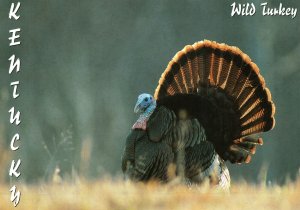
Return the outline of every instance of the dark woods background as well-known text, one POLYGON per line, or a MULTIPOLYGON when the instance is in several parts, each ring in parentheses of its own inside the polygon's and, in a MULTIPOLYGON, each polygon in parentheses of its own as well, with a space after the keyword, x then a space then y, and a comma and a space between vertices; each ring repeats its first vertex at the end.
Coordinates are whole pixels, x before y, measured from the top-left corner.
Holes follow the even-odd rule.
MULTIPOLYGON (((163 1, 113 0, 91 0, 87 1, 71 0, 57 0, 21 1, 20 16, 18 21, 8 20, 8 14, 11 1, 1 0, 0 25, 1 41, 0 60, 1 64, 0 91, 0 147, 1 181, 7 180, 7 173, 11 160, 21 157, 22 161, 20 180, 31 182, 50 181, 56 169, 60 168, 60 175, 66 178, 81 176, 91 179, 99 179, 105 175, 120 176, 120 160, 126 136, 137 116, 132 111, 138 94, 145 92, 153 93, 161 74, 174 54, 186 45, 205 39, 209 39, 237 46, 245 52, 257 63, 272 93, 277 110, 276 118, 277 122, 275 129, 263 135, 266 144, 258 150, 250 165, 230 165, 232 177, 255 181, 265 179, 282 183, 289 175, 294 179, 300 166, 299 115, 300 96, 299 92, 300 70, 300 13, 293 19, 286 17, 262 17, 261 12, 260 1, 254 1, 257 11, 254 17, 230 17, 232 1, 225 0, 221 1, 171 0, 163 1), (21 27, 21 46, 9 47, 8 30, 21 27), (8 75, 9 62, 8 58, 13 54, 21 58, 21 72, 8 75), (9 110, 12 106, 21 111, 21 124, 17 127, 9 124, 9 110), (21 135, 20 149, 13 153, 9 151, 9 142, 16 131, 21 135), (12 88, 8 85, 16 79, 20 81, 19 91, 21 96, 16 100, 12 99, 12 88)), ((283 2, 284 6, 300 7, 300 2, 293 0, 283 2)), ((278 7, 279 1, 268 0, 270 6, 278 7)))

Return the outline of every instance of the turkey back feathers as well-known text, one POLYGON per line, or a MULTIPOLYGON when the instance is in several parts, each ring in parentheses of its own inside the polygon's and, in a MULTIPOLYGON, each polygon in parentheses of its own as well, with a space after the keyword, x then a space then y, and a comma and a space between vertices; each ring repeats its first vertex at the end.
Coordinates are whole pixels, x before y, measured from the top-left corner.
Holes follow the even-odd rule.
POLYGON ((274 113, 275 115, 275 107, 272 101, 270 90, 266 87, 264 79, 261 75, 256 64, 252 62, 248 55, 242 52, 239 48, 206 40, 194 44, 186 46, 174 56, 163 73, 160 79, 154 95, 159 105, 163 105, 171 109, 178 115, 182 109, 187 111, 187 116, 191 118, 197 118, 204 128, 209 141, 213 143, 216 150, 223 159, 233 162, 250 162, 249 153, 253 152, 256 144, 262 144, 261 140, 255 140, 247 136, 258 133, 267 131, 273 128, 275 124, 274 113))

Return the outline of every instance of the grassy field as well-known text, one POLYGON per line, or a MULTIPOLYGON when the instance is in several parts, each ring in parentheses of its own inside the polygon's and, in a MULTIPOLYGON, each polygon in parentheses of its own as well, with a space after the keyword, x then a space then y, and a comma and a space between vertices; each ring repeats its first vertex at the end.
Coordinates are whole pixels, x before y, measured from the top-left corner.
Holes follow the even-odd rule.
POLYGON ((33 186, 23 185, 18 186, 22 193, 21 201, 15 209, 10 201, 9 186, 1 186, 0 191, 1 195, 0 200, 0 210, 13 209, 36 210, 86 210, 91 209, 95 210, 99 209, 108 210, 139 210, 162 209, 183 210, 187 209, 191 210, 206 209, 243 209, 247 210, 270 209, 300 209, 300 181, 288 184, 282 187, 276 186, 267 187, 254 185, 248 185, 245 183, 236 183, 232 185, 230 192, 226 192, 212 189, 207 186, 189 188, 175 183, 165 185, 161 185, 156 183, 142 184, 128 182, 107 180, 103 180, 98 182, 79 182, 76 184, 54 184, 33 186))

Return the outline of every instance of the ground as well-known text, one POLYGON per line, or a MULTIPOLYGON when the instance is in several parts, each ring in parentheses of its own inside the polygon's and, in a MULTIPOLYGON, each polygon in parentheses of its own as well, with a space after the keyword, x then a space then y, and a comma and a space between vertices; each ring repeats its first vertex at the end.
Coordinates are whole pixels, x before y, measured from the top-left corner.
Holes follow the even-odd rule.
POLYGON ((226 192, 211 188, 207 186, 189 188, 176 183, 162 185, 157 183, 150 183, 146 184, 127 182, 108 179, 95 182, 79 181, 75 184, 68 183, 57 184, 23 185, 19 185, 22 195, 19 205, 15 209, 10 201, 9 187, 5 185, 0 186, 0 210, 11 209, 50 210, 86 210, 90 209, 97 210, 148 210, 153 209, 157 210, 166 209, 178 210, 219 209, 241 209, 245 210, 272 209, 300 209, 300 180, 283 186, 272 185, 267 187, 263 185, 251 185, 244 182, 233 183, 230 192, 226 192))

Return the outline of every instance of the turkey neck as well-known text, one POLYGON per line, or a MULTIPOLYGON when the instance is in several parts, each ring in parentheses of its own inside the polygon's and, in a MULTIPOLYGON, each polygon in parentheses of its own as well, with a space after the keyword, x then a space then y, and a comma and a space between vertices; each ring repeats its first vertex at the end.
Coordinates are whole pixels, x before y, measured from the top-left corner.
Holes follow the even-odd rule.
POLYGON ((147 108, 142 114, 141 113, 138 119, 135 124, 134 124, 132 128, 134 129, 138 128, 141 129, 146 130, 147 126, 147 122, 154 111, 156 107, 156 101, 152 101, 154 102, 148 107, 147 108))
POLYGON ((156 107, 156 101, 152 101, 154 102, 148 107, 147 108, 139 117, 137 121, 140 122, 147 122, 150 117, 154 111, 156 107))

